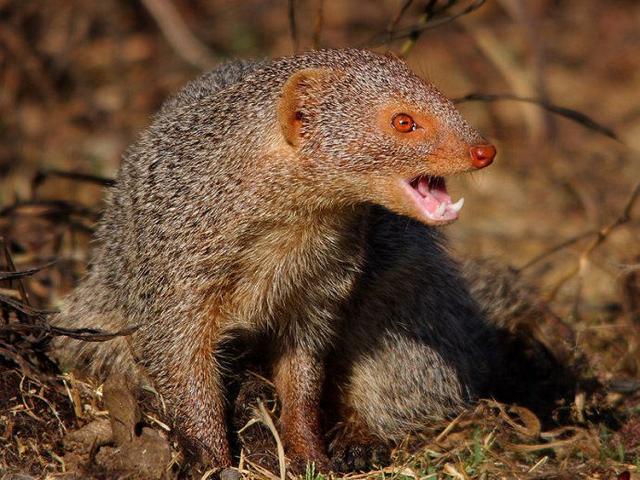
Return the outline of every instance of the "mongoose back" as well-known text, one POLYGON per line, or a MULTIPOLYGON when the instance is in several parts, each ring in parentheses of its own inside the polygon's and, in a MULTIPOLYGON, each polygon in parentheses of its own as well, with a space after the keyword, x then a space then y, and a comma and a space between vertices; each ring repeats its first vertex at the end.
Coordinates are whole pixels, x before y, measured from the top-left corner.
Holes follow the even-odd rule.
POLYGON ((255 339, 273 363, 274 382, 282 404, 281 423, 288 456, 327 466, 318 413, 327 354, 332 351, 340 331, 348 326, 355 296, 369 261, 371 231, 380 227, 380 214, 372 206, 383 206, 397 225, 409 218, 431 227, 454 222, 463 203, 449 198, 443 177, 488 166, 496 150, 464 121, 451 103, 433 86, 416 77, 400 59, 361 50, 323 50, 263 62, 228 64, 192 83, 164 106, 150 127, 127 152, 98 227, 90 272, 64 304, 55 323, 73 327, 97 327, 114 330, 134 325, 139 327, 130 337, 96 347, 69 339, 62 347, 62 361, 84 365, 94 373, 132 363, 149 378, 163 398, 186 447, 219 468, 231 464, 225 417, 224 372, 233 368, 233 360, 224 355, 226 342, 240 338, 255 339))

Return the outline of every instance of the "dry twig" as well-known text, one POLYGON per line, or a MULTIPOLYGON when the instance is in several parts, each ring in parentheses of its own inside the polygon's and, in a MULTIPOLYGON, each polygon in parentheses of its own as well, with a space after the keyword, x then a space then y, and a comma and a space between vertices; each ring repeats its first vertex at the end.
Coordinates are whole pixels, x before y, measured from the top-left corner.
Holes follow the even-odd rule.
POLYGON ((576 110, 556 105, 543 100, 510 94, 489 94, 474 93, 452 100, 457 104, 473 101, 479 101, 490 102, 504 100, 509 100, 534 104, 550 112, 571 120, 599 133, 615 140, 621 141, 613 130, 597 122, 585 114, 576 110))
POLYGON ((77 181, 91 183, 106 187, 111 187, 115 185, 115 180, 108 178, 95 175, 67 171, 55 169, 42 169, 37 172, 32 181, 32 191, 34 191, 48 179, 52 177, 57 177, 77 181))
POLYGON ((530 260, 522 266, 516 269, 517 272, 521 272, 526 269, 527 269, 536 264, 555 253, 565 248, 574 244, 587 237, 596 233, 596 230, 588 230, 572 237, 554 246, 538 255, 530 260))
POLYGON ((288 0, 288 16, 289 28, 290 36, 294 53, 297 53, 299 49, 299 45, 297 32, 295 4, 296 0, 288 0))
POLYGON ((23 278, 34 274, 55 264, 54 260, 43 265, 20 271, 0 271, 0 280, 15 280, 23 278))
MULTIPOLYGON (((4 326, 0 326, 0 332, 25 332, 34 331, 43 332, 51 336, 65 336, 76 339, 89 342, 102 342, 112 340, 113 338, 131 335, 140 327, 136 326, 129 327, 113 332, 109 332, 104 330, 92 328, 85 328, 71 329, 53 326, 46 324, 23 324, 13 323, 4 326)), ((41 313, 49 314, 54 312, 40 310, 35 313, 41 313)))
POLYGON ((313 39, 313 48, 316 49, 320 48, 321 34, 324 21, 324 0, 318 0, 318 4, 316 16, 316 20, 314 28, 313 39))
MULTIPOLYGON (((574 315, 578 315, 578 307, 581 295, 583 280, 587 269, 590 263, 590 256, 598 247, 604 243, 611 233, 621 226, 629 222, 631 218, 631 212, 640 194, 640 182, 638 182, 633 189, 620 215, 612 222, 594 232, 589 232, 589 234, 596 234, 595 238, 581 251, 577 265, 572 269, 557 282, 550 294, 550 298, 554 298, 562 286, 568 281, 578 275, 578 280, 573 311, 574 315)), ((569 244, 576 242, 563 242, 569 244)))
POLYGON ((413 2, 413 0, 404 0, 403 4, 395 16, 390 23, 387 29, 388 34, 387 47, 387 51, 390 51, 390 47, 389 45, 393 40, 393 36, 396 29, 400 21, 406 12, 413 2))
MULTIPOLYGON (((435 18, 395 32, 390 35, 388 29, 384 32, 376 35, 362 46, 371 48, 383 45, 396 40, 408 38, 419 35, 426 30, 439 27, 449 23, 463 16, 471 13, 481 7, 485 2, 485 0, 475 0, 459 13, 435 18)), ((443 9, 438 9, 437 13, 441 13, 457 2, 449 0, 443 9)))
MULTIPOLYGON (((410 33, 409 38, 406 39, 400 50, 399 56, 402 58, 406 58, 414 47, 423 31, 423 30, 416 29, 410 33)), ((435 9, 438 0, 428 0, 423 12, 418 21, 418 26, 424 25, 435 15, 440 11, 435 9)), ((449 0, 443 10, 455 3, 455 0, 449 0)))
POLYGON ((160 29, 167 40, 176 53, 187 62, 201 70, 208 70, 216 64, 216 59, 212 52, 201 42, 197 39, 189 29, 177 10, 169 0, 141 0, 144 5, 157 23, 160 29))

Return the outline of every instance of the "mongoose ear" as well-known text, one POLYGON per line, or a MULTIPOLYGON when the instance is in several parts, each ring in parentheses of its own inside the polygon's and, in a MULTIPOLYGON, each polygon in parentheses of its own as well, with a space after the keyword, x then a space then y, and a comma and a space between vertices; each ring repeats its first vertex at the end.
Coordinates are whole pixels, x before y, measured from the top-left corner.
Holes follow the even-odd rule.
POLYGON ((277 117, 286 141, 291 145, 298 146, 300 142, 300 131, 303 120, 303 107, 308 106, 309 102, 313 101, 310 97, 309 92, 313 87, 318 85, 322 79, 326 77, 330 71, 329 69, 315 68, 310 68, 301 70, 291 75, 284 85, 281 94, 277 109, 277 117))

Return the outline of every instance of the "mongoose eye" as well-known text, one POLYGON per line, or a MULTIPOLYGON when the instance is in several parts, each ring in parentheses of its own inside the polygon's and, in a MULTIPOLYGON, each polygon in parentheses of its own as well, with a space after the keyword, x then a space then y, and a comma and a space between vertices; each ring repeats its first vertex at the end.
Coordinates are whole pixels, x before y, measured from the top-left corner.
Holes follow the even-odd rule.
POLYGON ((403 133, 407 133, 416 130, 417 125, 411 116, 407 114, 403 113, 398 113, 393 117, 392 122, 393 127, 399 132, 403 133))

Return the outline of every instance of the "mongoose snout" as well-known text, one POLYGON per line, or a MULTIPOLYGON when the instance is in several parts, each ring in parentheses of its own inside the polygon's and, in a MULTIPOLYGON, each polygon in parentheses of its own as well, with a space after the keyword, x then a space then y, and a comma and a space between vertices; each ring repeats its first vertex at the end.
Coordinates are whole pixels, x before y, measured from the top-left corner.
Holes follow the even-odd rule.
MULTIPOLYGON (((446 224, 455 221, 464 203, 464 197, 454 203, 448 194, 444 178, 440 176, 420 175, 401 182, 405 194, 409 197, 411 201, 426 218, 426 221, 419 218, 422 222, 432 225, 446 224)), ((490 144, 476 144, 468 148, 471 159, 471 164, 477 169, 485 168, 493 162, 496 154, 496 147, 490 144)), ((405 114, 398 114, 392 121, 394 128, 399 131, 406 133, 414 131, 417 127, 412 118, 405 114)))

